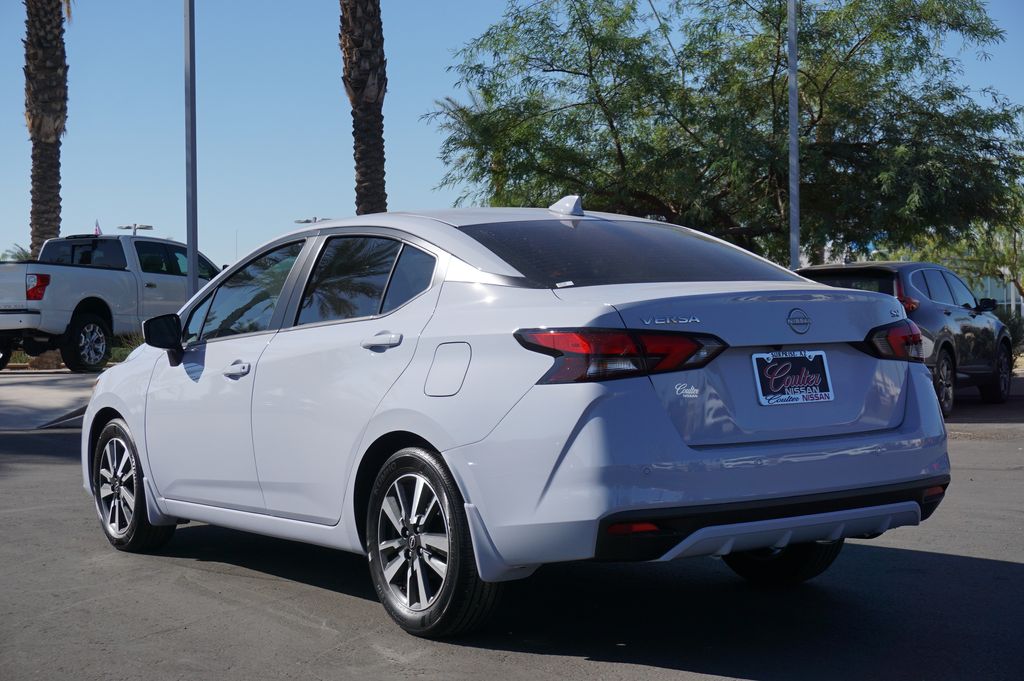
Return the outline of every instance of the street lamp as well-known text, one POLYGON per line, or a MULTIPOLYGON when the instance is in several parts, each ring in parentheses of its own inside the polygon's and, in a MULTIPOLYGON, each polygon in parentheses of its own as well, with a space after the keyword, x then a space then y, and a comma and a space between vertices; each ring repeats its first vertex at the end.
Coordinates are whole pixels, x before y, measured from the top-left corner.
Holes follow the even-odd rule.
POLYGON ((132 236, 136 236, 138 230, 153 230, 153 226, 146 224, 133 223, 126 225, 121 225, 116 228, 126 230, 132 230, 132 236))

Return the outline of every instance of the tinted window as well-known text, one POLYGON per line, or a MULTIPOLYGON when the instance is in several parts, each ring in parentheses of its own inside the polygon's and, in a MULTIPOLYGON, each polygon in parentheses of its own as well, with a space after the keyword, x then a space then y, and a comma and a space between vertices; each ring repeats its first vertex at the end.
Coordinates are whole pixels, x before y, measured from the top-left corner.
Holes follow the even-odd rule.
POLYGON ((930 293, 925 280, 923 271, 919 270, 911 274, 910 282, 916 289, 930 297, 930 293))
MULTIPOLYGON (((175 273, 184 276, 188 274, 188 268, 187 251, 185 247, 177 246, 168 246, 172 256, 172 263, 175 273)), ((218 270, 203 256, 199 253, 198 257, 199 263, 199 277, 208 281, 212 279, 217 274, 218 270)))
POLYGON ((194 308, 183 330, 182 337, 182 344, 186 345, 199 339, 201 330, 212 300, 212 296, 208 296, 200 305, 194 308))
POLYGON ((136 241, 135 247, 140 263, 140 267, 143 272, 155 274, 172 274, 170 262, 167 254, 167 250, 164 245, 156 242, 136 241))
POLYGON ((60 264, 71 264, 109 268, 124 269, 127 265, 123 249, 119 240, 115 239, 77 239, 50 243, 42 250, 39 261, 60 264))
POLYGON ((328 241, 311 276, 302 300, 298 316, 298 324, 363 317, 378 314, 385 287, 400 246, 399 242, 390 239, 367 237, 335 237, 328 241))
POLYGON ((265 330, 269 327, 277 301, 286 279, 302 246, 302 241, 280 247, 257 258, 227 278, 216 290, 204 324, 201 336, 203 340, 265 330))
POLYGON ((386 313, 404 304, 429 287, 432 279, 436 259, 431 255, 409 245, 404 245, 390 280, 380 313, 386 313))
POLYGON ((545 287, 584 286, 621 283, 761 280, 766 281, 799 280, 795 275, 763 261, 747 252, 721 244, 701 234, 672 225, 637 221, 581 220, 564 219, 529 222, 495 223, 466 226, 461 229, 532 281, 545 287))
POLYGON ((929 296, 933 301, 950 305, 954 304, 952 295, 940 271, 933 269, 924 270, 924 277, 928 287, 929 296))
POLYGON ((972 308, 976 307, 977 303, 971 291, 958 277, 948 272, 944 274, 952 292, 955 304, 972 308))
POLYGON ((862 273, 848 270, 838 272, 816 271, 802 272, 803 275, 815 281, 834 287, 847 288, 884 293, 890 295, 894 295, 894 275, 888 272, 862 273))

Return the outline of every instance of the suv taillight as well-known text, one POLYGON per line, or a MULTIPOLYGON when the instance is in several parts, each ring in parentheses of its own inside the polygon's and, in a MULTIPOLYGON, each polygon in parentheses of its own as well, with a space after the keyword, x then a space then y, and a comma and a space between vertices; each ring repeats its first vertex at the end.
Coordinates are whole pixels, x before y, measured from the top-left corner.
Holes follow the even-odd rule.
POLYGON ((26 274, 25 280, 26 294, 26 300, 31 301, 39 301, 43 299, 47 287, 50 283, 50 275, 46 274, 31 274, 26 274))
POLYGON ((719 339, 709 335, 697 335, 668 332, 651 332, 605 329, 572 328, 568 329, 527 329, 516 331, 515 338, 527 349, 555 357, 553 365, 538 382, 543 384, 599 381, 699 368, 707 364, 728 347, 719 339))
POLYGON ((916 362, 923 362, 924 358, 922 338, 920 330, 913 321, 906 319, 879 327, 871 331, 868 336, 867 342, 877 356, 886 359, 892 359, 916 362))
POLYGON ((895 296, 904 308, 906 313, 909 314, 915 310, 920 306, 920 302, 916 299, 905 294, 904 288, 899 274, 895 274, 895 296))

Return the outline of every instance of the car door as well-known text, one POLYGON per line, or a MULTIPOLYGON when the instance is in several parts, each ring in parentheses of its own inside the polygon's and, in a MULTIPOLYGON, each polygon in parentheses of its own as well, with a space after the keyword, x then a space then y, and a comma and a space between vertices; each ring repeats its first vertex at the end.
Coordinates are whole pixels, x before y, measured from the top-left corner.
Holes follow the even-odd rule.
POLYGON ((279 325, 278 301, 303 245, 301 240, 277 246, 256 257, 230 275, 189 313, 183 326, 184 357, 178 367, 164 361, 158 362, 151 377, 146 406, 146 444, 154 479, 161 495, 170 499, 250 511, 265 510, 253 456, 251 428, 251 405, 255 366, 279 325))
POLYGON ((341 517, 347 478, 365 427, 382 399, 410 362, 420 334, 434 310, 440 286, 433 281, 439 255, 392 238, 354 235, 327 237, 295 307, 294 326, 277 333, 259 361, 253 403, 253 438, 258 473, 268 512, 278 516, 335 525, 341 517))
POLYGON ((994 319, 990 316, 977 311, 977 301, 967 285, 957 276, 948 271, 943 273, 954 297, 954 301, 959 308, 957 315, 961 322, 965 335, 969 334, 970 338, 968 345, 970 355, 963 368, 971 374, 988 374, 993 370, 995 357, 995 330, 994 319))
POLYGON ((156 241, 134 240, 134 247, 139 263, 139 298, 140 316, 143 320, 165 314, 175 313, 187 299, 185 278, 177 275, 165 244, 156 241))
POLYGON ((923 270, 923 275, 928 288, 929 297, 939 310, 942 321, 941 327, 944 335, 951 338, 956 347, 957 370, 962 371, 964 363, 970 355, 969 338, 965 336, 961 327, 962 317, 966 316, 955 303, 952 293, 941 270, 931 268, 923 270))

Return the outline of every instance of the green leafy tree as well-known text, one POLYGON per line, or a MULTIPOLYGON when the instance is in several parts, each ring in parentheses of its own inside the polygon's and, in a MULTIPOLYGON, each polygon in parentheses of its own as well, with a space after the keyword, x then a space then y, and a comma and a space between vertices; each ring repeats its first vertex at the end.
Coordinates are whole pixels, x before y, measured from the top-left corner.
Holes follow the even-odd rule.
MULTIPOLYGON (((502 19, 462 49, 455 67, 467 97, 442 100, 431 116, 446 135, 440 154, 450 168, 441 185, 466 188, 462 197, 493 205, 546 205, 562 194, 581 193, 588 208, 644 215, 701 229, 783 261, 788 257, 786 0, 685 0, 662 2, 631 0, 512 0, 502 19)), ((1022 110, 993 91, 983 100, 959 82, 960 62, 942 52, 949 39, 978 50, 1004 39, 979 0, 807 1, 800 16, 800 102, 802 243, 813 261, 825 250, 862 253, 879 240, 906 241, 927 227, 943 238, 956 238, 977 221, 1006 222, 1006 195, 1022 167, 1018 127, 1022 110)))

